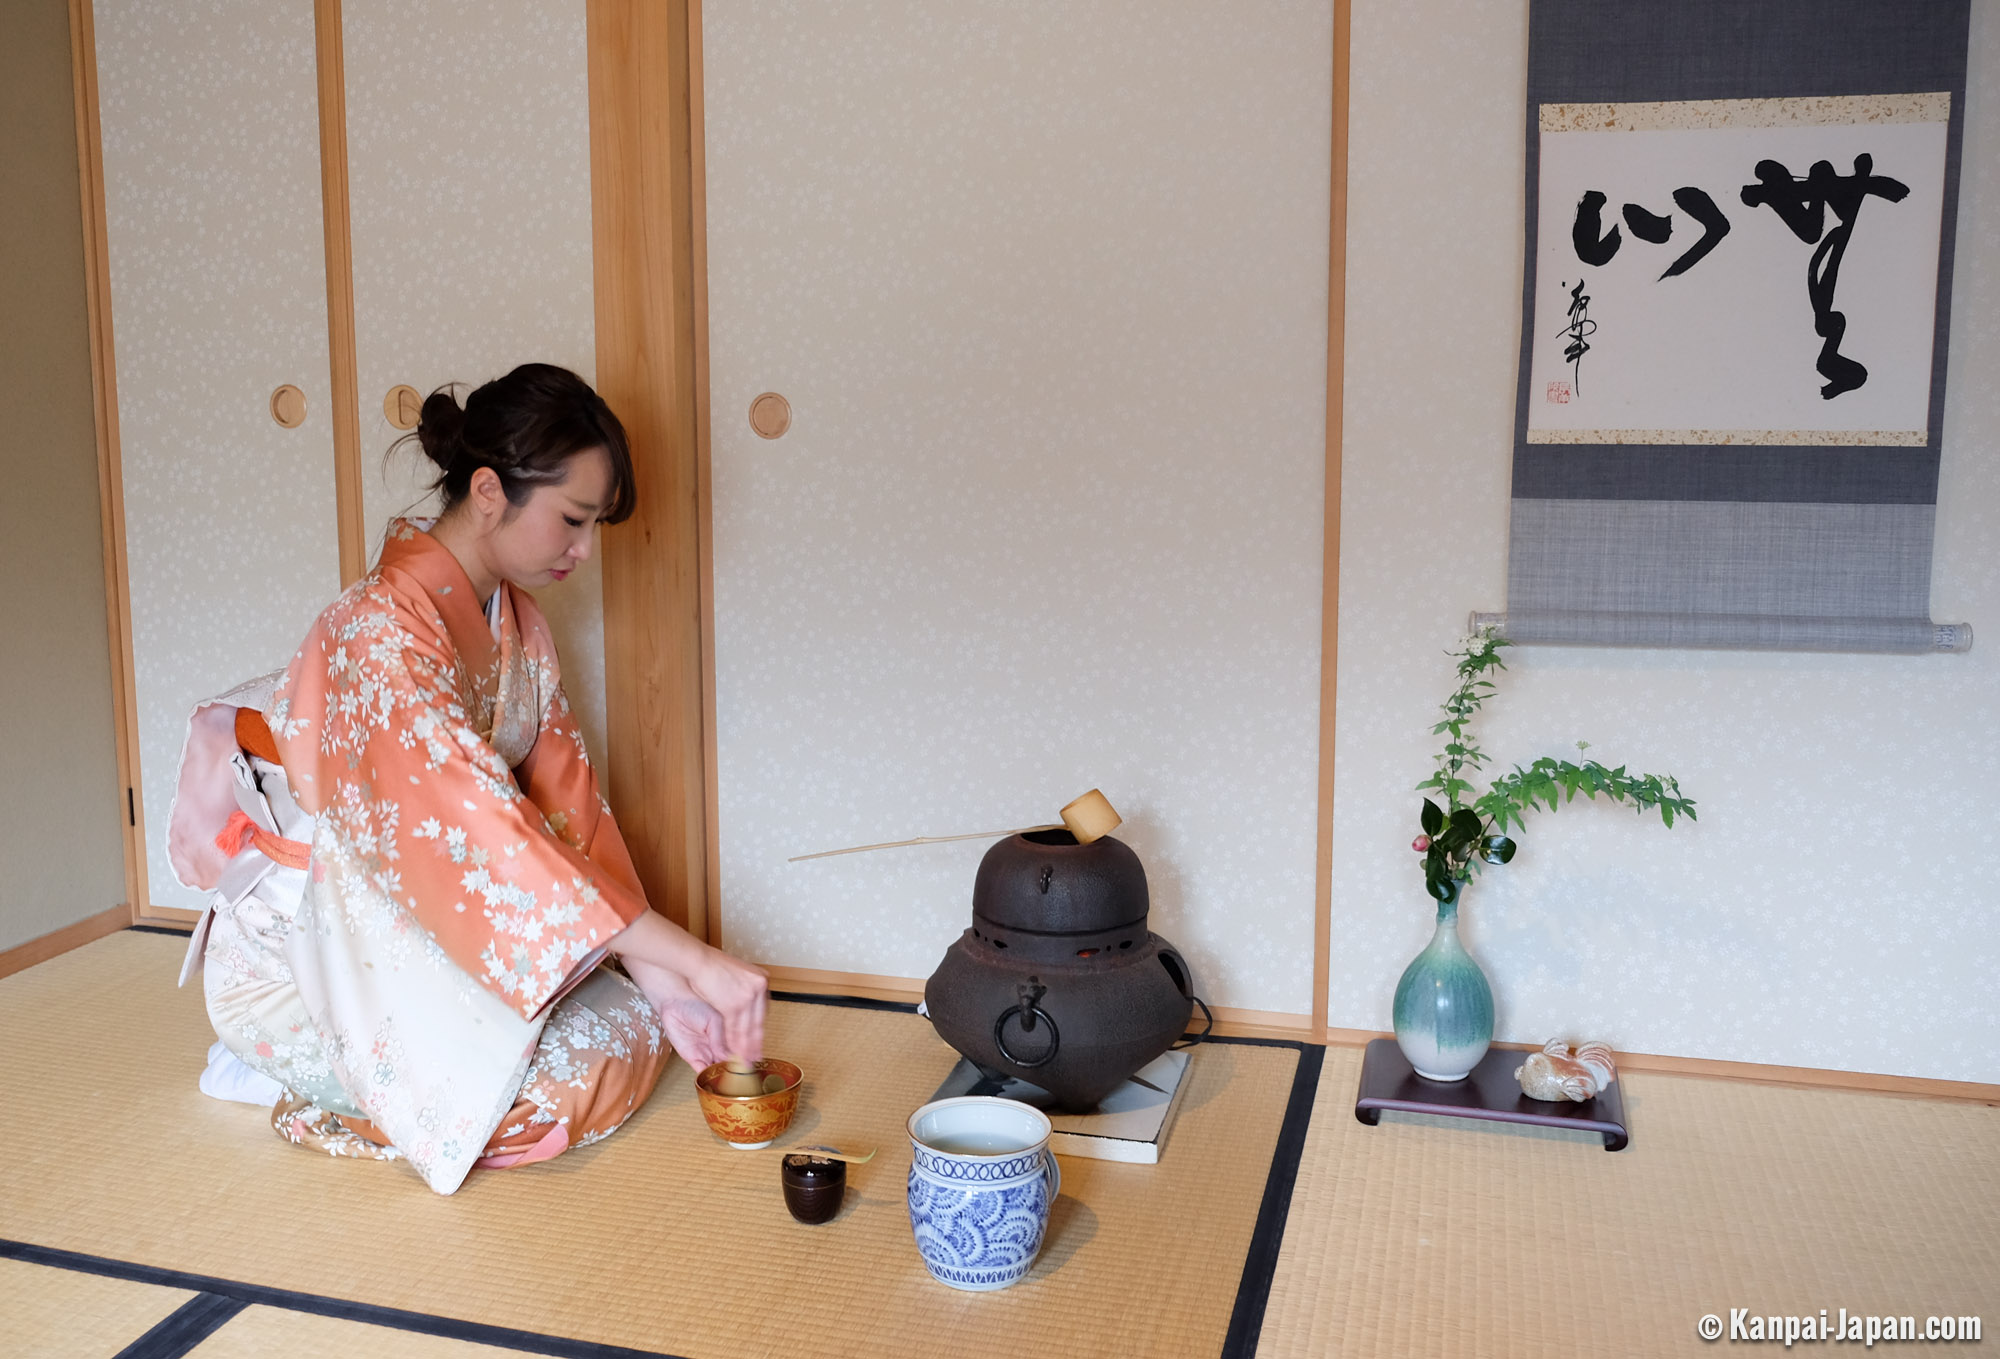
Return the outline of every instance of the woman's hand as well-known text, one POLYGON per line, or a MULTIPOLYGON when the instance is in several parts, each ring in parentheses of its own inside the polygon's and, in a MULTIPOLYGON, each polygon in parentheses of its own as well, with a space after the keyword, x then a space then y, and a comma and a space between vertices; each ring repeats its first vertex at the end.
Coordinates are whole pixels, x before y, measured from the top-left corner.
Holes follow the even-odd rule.
POLYGON ((762 1057, 764 1027, 768 1003, 768 978, 763 971, 719 950, 703 945, 704 952, 686 978, 691 990, 720 1016, 725 1041, 730 1051, 723 1056, 736 1056, 752 1063, 762 1057))
POLYGON ((697 1070, 730 1056, 721 1019, 717 1011, 693 993, 684 976, 628 955, 623 961, 626 970, 658 1012, 671 1047, 697 1070))
POLYGON ((768 1002, 768 980, 762 970, 700 942, 655 912, 647 911, 611 941, 634 978, 662 1014, 663 1023, 681 1028, 674 1045, 692 1060, 695 1052, 710 1054, 702 1064, 734 1056, 753 1062, 762 1056, 763 1031, 768 1002))

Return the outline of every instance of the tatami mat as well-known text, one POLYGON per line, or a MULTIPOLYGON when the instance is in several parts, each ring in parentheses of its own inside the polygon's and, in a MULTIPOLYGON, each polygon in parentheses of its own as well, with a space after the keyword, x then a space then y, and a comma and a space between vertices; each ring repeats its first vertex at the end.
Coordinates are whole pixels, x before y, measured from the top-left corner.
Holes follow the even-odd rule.
POLYGON ((1638 1356, 1713 1353, 1695 1331, 1702 1315, 1747 1307, 1751 1314, 1858 1314, 1982 1316, 1984 1328, 2000 1328, 2000 1108, 1637 1073, 1622 1076, 1633 1139, 1627 1150, 1606 1154, 1596 1136, 1387 1113, 1373 1129, 1352 1117, 1361 1050, 1329 1048, 1258 1353, 1266 1359, 1344 1356, 1638 1356))
POLYGON ((266 1306, 250 1306, 188 1353, 190 1359, 268 1359, 272 1356, 336 1356, 354 1359, 509 1359, 519 1353, 511 1349, 266 1306))
POLYGON ((0 1353, 53 1359, 70 1356, 93 1359, 117 1354, 194 1296, 191 1292, 0 1258, 0 1345, 0 1353))
MULTIPOLYGON (((902 1012, 802 1004, 774 1005, 768 1049, 808 1068, 806 1104, 783 1144, 879 1145, 877 1161, 852 1171, 848 1206, 832 1224, 804 1228, 786 1216, 778 1189, 778 1151, 740 1152, 718 1143, 701 1123, 687 1067, 676 1062, 648 1107, 608 1141, 520 1171, 476 1173, 455 1197, 433 1196, 405 1165, 326 1158, 283 1143, 258 1110, 202 1097, 194 1082, 210 1037, 198 988, 172 989, 184 940, 128 931, 0 981, 0 1073, 12 1088, 64 1091, 61 1134, 20 1139, 0 1191, 0 1235, 49 1247, 247 1285, 329 1299, 699 1359, 765 1355, 1020 1355, 1023 1336, 1043 1336, 1064 1353, 1196 1355, 1220 1353, 1300 1056, 1295 1046, 1213 1045, 1197 1051, 1191 1087, 1162 1164, 1151 1168, 1068 1158, 1048 1244, 1028 1281, 1001 1294, 965 1295, 931 1282, 913 1251, 903 1200, 908 1154, 902 1124, 956 1061, 923 1020, 902 1012)), ((205 1343, 224 1342, 246 1311, 205 1343)))
MULTIPOLYGON (((776 1191, 776 1153, 736 1153, 705 1132, 680 1063, 644 1112, 610 1141, 521 1172, 480 1173, 454 1198, 432 1196, 405 1166, 323 1159, 280 1142, 258 1110, 206 1100, 193 1085, 208 1035, 199 995, 170 985, 182 940, 129 932, 0 981, 0 1076, 14 1089, 61 1090, 71 1110, 62 1135, 18 1139, 0 1190, 0 1236, 76 1254, 73 1269, 0 1258, 0 1351, 113 1355, 203 1288, 249 1303, 191 1352, 203 1357, 302 1352, 450 1359, 519 1346, 562 1353, 536 1336, 687 1356, 1019 1354, 1023 1334, 1064 1355, 1220 1354, 1299 1057, 1290 1046, 1218 1045, 1200 1051, 1187 1107, 1158 1168, 1063 1159, 1065 1185, 1047 1250, 1029 1282, 999 1295, 960 1295, 928 1281, 914 1254, 902 1205, 903 1120, 954 1060, 920 1020, 900 1012, 795 1004, 774 1007, 771 1048, 808 1066, 808 1105, 787 1141, 881 1146, 876 1163, 857 1169, 843 1216, 818 1229, 791 1223, 776 1191), (94 1274, 127 1261, 168 1287, 94 1274)), ((1328 1048, 1257 1353, 1266 1356, 1680 1355, 1707 1351, 1695 1328, 1704 1313, 1962 1315, 2000 1322, 2000 1108, 1637 1073, 1623 1076, 1634 1141, 1614 1154, 1587 1135, 1390 1114, 1371 1129, 1351 1117, 1360 1050, 1328 1048)))

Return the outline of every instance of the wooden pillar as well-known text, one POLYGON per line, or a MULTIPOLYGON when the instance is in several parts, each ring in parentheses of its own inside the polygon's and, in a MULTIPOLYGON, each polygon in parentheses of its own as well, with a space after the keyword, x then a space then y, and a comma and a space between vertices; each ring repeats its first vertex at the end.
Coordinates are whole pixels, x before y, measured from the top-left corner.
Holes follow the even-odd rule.
POLYGON ((314 4, 331 407, 340 582, 343 589, 365 574, 370 563, 365 525, 356 344, 344 74, 344 38, 340 0, 315 0, 314 4))
POLYGON ((711 936, 709 770, 705 719, 710 661, 704 641, 706 478, 697 365, 699 58, 689 0, 588 0, 587 16, 597 387, 630 433, 639 507, 625 524, 605 528, 602 547, 608 735, 608 796, 653 907, 704 939, 711 936))
POLYGON ((1351 0, 1335 0, 1334 14, 1327 366, 1320 727, 1312 1027, 1320 1042, 1327 1041, 1330 973, 1332 892, 1331 881, 1337 685, 1338 607, 1344 383, 1344 339, 1349 119, 1351 0))

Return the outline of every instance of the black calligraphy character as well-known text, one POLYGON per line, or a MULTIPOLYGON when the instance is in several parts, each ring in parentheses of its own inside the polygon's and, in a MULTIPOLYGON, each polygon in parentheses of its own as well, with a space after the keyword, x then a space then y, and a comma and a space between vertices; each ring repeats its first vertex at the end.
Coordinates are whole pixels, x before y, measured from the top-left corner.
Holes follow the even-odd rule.
POLYGON ((1578 258, 1588 265, 1600 267, 1608 263, 1616 254, 1623 241, 1615 223, 1607 233, 1602 232, 1601 212, 1607 200, 1604 194, 1594 189, 1585 193, 1579 201, 1572 232, 1573 244, 1578 258))
POLYGON ((1730 231, 1731 225, 1706 192, 1696 187, 1683 187, 1673 192, 1673 201, 1701 225, 1705 233, 1660 276, 1661 280, 1683 274, 1707 255, 1730 231))
POLYGON ((1583 356, 1591 347, 1586 337, 1596 332, 1597 323, 1588 317, 1589 296, 1583 292, 1584 281, 1581 277, 1570 293, 1571 300, 1568 310, 1568 323, 1561 333, 1567 340, 1563 359, 1572 366, 1572 385, 1577 396, 1581 397, 1580 364, 1583 356))
MULTIPOLYGON (((1673 201, 1702 227, 1703 235, 1659 276, 1661 280, 1683 274, 1706 257, 1732 228, 1706 191, 1691 186, 1674 190, 1673 201)), ((1615 223, 1608 232, 1603 229, 1602 212, 1607 200, 1603 192, 1588 190, 1579 201, 1571 238, 1579 260, 1601 268, 1617 254, 1623 240, 1615 223)), ((1665 244, 1672 235, 1673 217, 1654 214, 1637 203, 1624 203, 1621 216, 1635 237, 1650 244, 1665 244)))
POLYGON ((1846 316, 1832 307, 1840 265, 1863 200, 1871 194, 1895 203, 1908 195, 1908 186, 1891 178, 1873 175, 1871 154, 1856 155, 1853 175, 1838 176, 1828 160, 1815 161, 1804 180, 1795 179, 1784 165, 1772 160, 1760 160, 1755 169, 1759 183, 1743 186, 1739 193, 1746 206, 1769 205, 1802 242, 1818 244, 1808 264, 1808 294, 1815 318, 1815 332, 1824 339, 1816 370, 1828 380, 1820 389, 1825 400, 1865 385, 1869 372, 1862 364, 1837 352, 1846 327, 1846 316), (1825 209, 1831 208, 1838 224, 1825 231, 1825 209))
POLYGON ((1670 238, 1672 229, 1672 216, 1656 216, 1637 204, 1627 202, 1623 207, 1622 214, 1625 222, 1635 236, 1651 244, 1663 244, 1670 238))

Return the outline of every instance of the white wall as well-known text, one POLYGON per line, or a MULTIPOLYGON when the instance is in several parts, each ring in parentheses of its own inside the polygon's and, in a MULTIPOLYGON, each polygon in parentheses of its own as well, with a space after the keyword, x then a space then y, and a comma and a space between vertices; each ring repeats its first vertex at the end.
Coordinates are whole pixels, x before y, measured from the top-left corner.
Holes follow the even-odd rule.
MULTIPOLYGON (((2000 1080, 2000 1004, 1996 1004, 1993 773, 2000 764, 2000 459, 2000 230, 2000 6, 1975 2, 1931 616, 1973 623, 1981 638, 1971 655, 1911 657, 1518 648, 1480 732, 1502 767, 1592 740, 1594 757, 1679 775, 1702 819, 1674 829, 1584 804, 1530 821, 1516 862, 1477 881, 1465 896, 1464 935, 1494 982, 1500 1039, 1538 1041, 1558 1033, 1604 1038, 1627 1050, 1984 1081, 2000 1080)), ((1396 976, 1429 935, 1433 913, 1409 842, 1434 746, 1427 730, 1453 678, 1445 655, 1472 609, 1503 608, 1522 255, 1526 6, 1513 1, 1356 0, 1354 14, 1331 1024, 1384 1030, 1396 976)))
POLYGON ((722 922, 729 945, 768 963, 923 977, 968 924, 978 841, 790 864, 789 856, 838 846, 1039 822, 1094 784, 1117 804, 1153 887, 1153 927, 1183 948, 1210 1003, 1299 1014, 1311 1008, 1321 593, 1332 8, 1323 0, 1258 5, 1255 17, 1201 0, 1043 3, 846 0, 805 5, 712 4, 704 16, 722 922), (762 390, 785 393, 797 419, 781 441, 756 438, 745 413, 762 390))

